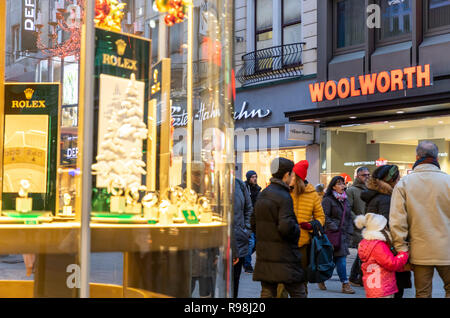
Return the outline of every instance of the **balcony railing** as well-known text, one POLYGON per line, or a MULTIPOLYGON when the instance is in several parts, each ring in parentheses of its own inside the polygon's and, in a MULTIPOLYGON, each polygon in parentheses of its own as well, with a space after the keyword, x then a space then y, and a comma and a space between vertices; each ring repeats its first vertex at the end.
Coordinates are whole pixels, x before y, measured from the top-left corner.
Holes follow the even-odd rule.
POLYGON ((242 59, 244 63, 243 67, 237 72, 237 78, 242 85, 246 85, 269 80, 293 77, 301 75, 302 65, 302 46, 306 43, 303 42, 297 43, 273 47, 260 50, 243 55, 242 59))

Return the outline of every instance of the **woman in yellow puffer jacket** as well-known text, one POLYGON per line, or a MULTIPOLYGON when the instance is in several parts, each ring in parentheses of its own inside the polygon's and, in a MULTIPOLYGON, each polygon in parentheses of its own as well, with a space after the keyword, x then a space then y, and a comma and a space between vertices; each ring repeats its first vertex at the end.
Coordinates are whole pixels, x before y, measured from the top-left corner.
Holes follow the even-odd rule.
POLYGON ((319 221, 323 227, 325 220, 325 215, 321 203, 321 199, 314 186, 310 184, 306 181, 307 171, 309 164, 307 160, 302 160, 295 165, 293 169, 296 178, 292 178, 291 187, 293 189, 291 192, 291 196, 293 200, 293 206, 296 217, 301 229, 300 238, 298 243, 302 257, 302 268, 306 270, 309 263, 309 256, 312 228, 310 221, 315 220, 319 221))

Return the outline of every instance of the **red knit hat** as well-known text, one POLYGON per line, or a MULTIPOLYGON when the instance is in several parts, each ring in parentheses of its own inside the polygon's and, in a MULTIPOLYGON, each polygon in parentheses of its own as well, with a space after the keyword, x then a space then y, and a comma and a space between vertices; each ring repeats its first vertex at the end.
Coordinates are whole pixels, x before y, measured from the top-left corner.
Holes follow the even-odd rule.
POLYGON ((307 160, 303 160, 294 165, 293 170, 297 176, 298 176, 304 181, 305 181, 307 174, 307 170, 309 166, 309 164, 307 160))

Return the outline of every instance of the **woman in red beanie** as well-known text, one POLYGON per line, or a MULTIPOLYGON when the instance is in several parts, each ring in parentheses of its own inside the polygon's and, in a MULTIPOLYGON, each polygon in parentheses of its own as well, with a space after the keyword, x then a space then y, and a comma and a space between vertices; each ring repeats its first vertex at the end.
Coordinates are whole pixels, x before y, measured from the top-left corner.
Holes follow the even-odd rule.
POLYGON ((321 204, 321 200, 314 186, 308 183, 306 179, 309 165, 308 161, 303 160, 294 165, 293 171, 296 177, 292 179, 291 186, 292 190, 291 195, 293 202, 294 211, 301 229, 300 238, 298 243, 302 257, 302 267, 306 272, 309 262, 309 256, 312 228, 310 221, 315 220, 319 221, 323 227, 325 220, 325 215, 321 204))

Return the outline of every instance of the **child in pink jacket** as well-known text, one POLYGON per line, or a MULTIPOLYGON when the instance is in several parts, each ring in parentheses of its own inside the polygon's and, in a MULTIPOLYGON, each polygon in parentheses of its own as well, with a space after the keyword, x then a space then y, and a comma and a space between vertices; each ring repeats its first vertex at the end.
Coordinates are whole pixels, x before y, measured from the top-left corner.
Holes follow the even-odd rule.
POLYGON ((358 228, 362 230, 363 239, 358 246, 358 254, 362 262, 363 282, 367 298, 393 298, 398 291, 395 274, 396 271, 402 271, 408 260, 408 253, 402 252, 395 256, 390 249, 391 243, 391 239, 390 234, 387 228, 387 221, 385 217, 378 214, 368 213, 365 215, 360 215, 355 219, 355 223, 358 228))

